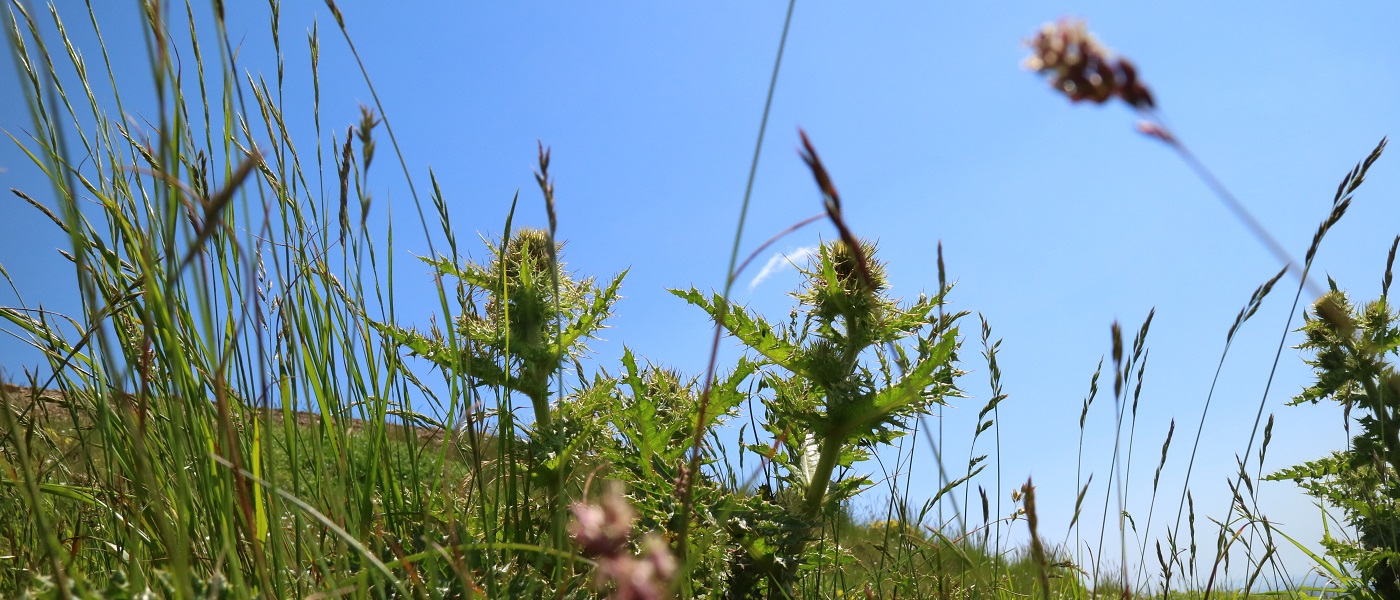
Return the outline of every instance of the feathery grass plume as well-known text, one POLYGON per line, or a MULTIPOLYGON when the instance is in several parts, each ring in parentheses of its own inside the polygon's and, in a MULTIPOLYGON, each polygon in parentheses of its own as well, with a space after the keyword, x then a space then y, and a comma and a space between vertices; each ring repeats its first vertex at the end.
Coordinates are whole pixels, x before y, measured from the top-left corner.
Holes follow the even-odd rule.
POLYGON ((1332 203, 1333 208, 1326 219, 1321 223, 1305 256, 1305 265, 1310 265, 1320 245, 1322 239, 1332 226, 1336 224, 1345 213, 1353 198, 1353 193, 1362 184, 1369 169, 1382 154, 1387 144, 1388 138, 1383 137, 1370 154, 1361 162, 1357 164, 1339 184, 1332 203))
POLYGON ((1078 422, 1079 428, 1076 461, 1076 485, 1079 489, 1074 511, 1067 531, 1073 531, 1075 536, 1075 560, 1083 565, 1083 560, 1080 529, 1075 527, 1081 515, 1082 504, 1093 477, 1091 473, 1088 481, 1084 481, 1084 443, 1086 431, 1085 427, 1088 413, 1096 397, 1104 359, 1102 355, 1091 378, 1089 393, 1083 400, 1078 422))
MULTIPOLYGON (((990 509, 989 502, 986 490, 979 484, 978 489, 981 502, 981 509, 984 523, 984 527, 990 524, 989 511, 990 509)), ((985 534, 984 535, 984 544, 985 542, 985 534)))
POLYGON ((1169 597, 1169 591, 1171 587, 1171 579, 1174 573, 1172 565, 1173 561, 1166 560, 1162 551, 1161 541, 1157 540, 1155 544, 1156 557, 1158 562, 1162 579, 1161 589, 1163 597, 1169 597))
POLYGON ((1249 475, 1247 468, 1246 457, 1242 457, 1237 455, 1236 458, 1239 477, 1249 495, 1254 497, 1255 491, 1252 484, 1252 479, 1249 475))
MULTIPOLYGON (((543 146, 542 141, 537 141, 538 147, 538 169, 534 172, 534 176, 543 196, 545 203, 548 225, 547 231, 549 242, 546 246, 548 250, 547 265, 558 265, 557 218, 555 206, 555 191, 554 182, 549 173, 550 157, 550 149, 543 146)), ((555 267, 551 272, 551 284, 554 290, 555 306, 557 312, 560 308, 558 300, 560 289, 559 270, 555 267)), ((556 321, 556 330, 563 325, 556 321)), ((556 331, 556 335, 560 335, 561 331, 556 331)), ((561 387, 560 395, 564 394, 561 387)), ((581 370, 578 375, 583 376, 581 370)))
MULTIPOLYGON (((60 229, 65 234, 69 233, 69 229, 67 225, 55 215, 52 211, 42 204, 38 202, 22 191, 14 188, 9 188, 12 193, 25 201, 44 215, 60 229)), ((1392 258, 1395 253, 1392 249, 1392 258)), ((1400 237, 1397 237, 1397 241, 1400 241, 1400 237)))
POLYGON ((1175 419, 1171 419, 1169 429, 1161 449, 1161 457, 1157 468, 1154 475, 1153 484, 1154 493, 1157 488, 1160 480, 1160 475, 1165 464, 1172 438, 1173 438, 1175 427, 1175 419))
MULTIPOLYGON (((1133 364, 1137 364, 1136 382, 1133 389, 1133 399, 1131 407, 1131 419, 1129 429, 1129 440, 1122 483, 1122 497, 1120 501, 1125 507, 1128 501, 1129 482, 1131 478, 1135 445, 1136 423, 1146 367, 1150 353, 1145 344, 1146 337, 1155 314, 1155 306, 1149 313, 1134 340, 1132 356, 1124 372, 1125 377, 1130 374, 1133 364)), ((1149 504, 1148 523, 1146 530, 1150 531, 1150 525, 1153 515, 1152 510, 1155 506, 1156 491, 1154 486, 1152 500, 1149 504)), ((1123 551, 1125 564, 1126 562, 1126 542, 1123 551)), ((1165 449, 1162 462, 1165 462, 1165 449)), ((1127 585, 1125 568, 1125 586, 1127 585)), ((1160 465, 1157 470, 1160 474, 1160 465)), ((1133 525, 1136 531, 1135 521, 1133 525)))
POLYGON ((262 166, 263 159, 260 153, 254 147, 232 173, 222 189, 210 196, 199 199, 204 211, 204 217, 195 238, 190 244, 180 263, 180 270, 187 266, 204 248, 206 242, 225 222, 223 212, 254 168, 262 166))
POLYGON ((537 184, 540 188, 545 200, 546 211, 551 237, 557 233, 557 217, 555 207, 554 182, 548 172, 551 156, 551 148, 544 147, 541 141, 537 141, 538 147, 538 168, 534 174, 537 184))
MULTIPOLYGON (((999 482, 1001 471, 1001 447, 999 405, 1010 396, 1004 392, 1001 382, 1002 372, 997 359, 1002 340, 991 341, 992 328, 985 316, 979 313, 979 320, 981 324, 981 340, 983 347, 982 355, 988 367, 988 378, 992 396, 978 413, 977 422, 969 449, 968 475, 972 474, 973 467, 987 456, 974 458, 976 440, 988 429, 995 426, 994 437, 996 460, 996 475, 999 482), (992 417, 987 419, 989 413, 992 417)), ((965 489, 963 506, 970 506, 969 500, 970 487, 965 489)), ((981 492, 984 505, 983 512, 986 513, 986 499, 985 492, 981 492)))
POLYGON ((1068 530, 1075 530, 1075 526, 1081 515, 1082 506, 1093 479, 1092 473, 1079 489, 1071 519, 1068 526, 1068 530))
POLYGON ((361 117, 359 125, 355 129, 356 135, 361 143, 362 165, 362 171, 367 173, 372 163, 376 145, 372 135, 373 130, 381 121, 376 117, 373 109, 368 106, 360 104, 361 117))
MULTIPOLYGON (((1155 516, 1155 504, 1157 499, 1160 476, 1165 465, 1175 428, 1175 419, 1171 419, 1169 429, 1161 448, 1161 454, 1158 465, 1154 474, 1151 497, 1149 503, 1147 523, 1143 531, 1152 532, 1152 523, 1155 516)), ((1145 565, 1146 547, 1144 544, 1140 549, 1139 565, 1145 565)), ((1161 549, 1159 540, 1157 549, 1159 562, 1161 561, 1161 549)))
POLYGON ((1277 282, 1287 271, 1287 267, 1284 267, 1274 276, 1256 288, 1247 302, 1240 310, 1228 331, 1226 340, 1227 346, 1231 341, 1241 325, 1256 313, 1261 305, 1263 300, 1277 282))
POLYGON ((338 172, 339 194, 339 223, 340 243, 345 244, 345 237, 349 230, 348 203, 350 187, 350 170, 353 164, 353 154, 352 141, 355 127, 351 126, 347 128, 341 154, 338 172))
POLYGON ((1088 411, 1096 397, 1098 389, 1098 381, 1100 377, 1103 362, 1103 358, 1101 357, 1091 378, 1089 393, 1082 402, 1082 409, 1079 418, 1079 427, 1082 433, 1084 429, 1088 411))
POLYGON ((947 287, 946 270, 944 260, 941 239, 937 244, 936 263, 937 267, 940 293, 942 293, 947 287))
MULTIPOLYGON (((376 117, 373 109, 361 104, 361 120, 356 130, 358 139, 361 143, 362 162, 361 177, 366 179, 375 153, 376 143, 373 137, 373 129, 382 122, 376 117)), ((362 230, 366 222, 372 200, 370 192, 366 189, 361 196, 361 218, 360 223, 362 230)))
POLYGON ((1383 300, 1387 297, 1389 288, 1392 281, 1392 270, 1398 246, 1400 248, 1400 235, 1397 235, 1393 242, 1388 254, 1385 271, 1382 281, 1381 298, 1383 300))
MULTIPOLYGON (((1111 325, 1112 351, 1111 355, 1114 365, 1115 380, 1114 387, 1114 440, 1112 457, 1110 463, 1110 482, 1106 488, 1098 544, 1098 557, 1094 563, 1093 578, 1097 584, 1098 571, 1103 559, 1103 547, 1107 530, 1108 506, 1116 488, 1118 501, 1118 527, 1120 535, 1120 546, 1122 577, 1122 584, 1126 590, 1129 584, 1126 569, 1126 528, 1124 502, 1124 478, 1121 473, 1121 438, 1126 398, 1123 393, 1124 380, 1130 377, 1133 361, 1124 364, 1122 328, 1116 319, 1111 325)), ((1141 349, 1135 345, 1134 360, 1141 349)))
POLYGON ((1193 494, 1187 489, 1186 496, 1188 511, 1189 557, 1188 563, 1189 567, 1189 573, 1193 578, 1196 574, 1195 568, 1197 553, 1196 528, 1195 530, 1196 515, 1194 509, 1194 503, 1193 494))
POLYGON ((1124 375, 1123 374, 1123 344, 1121 327, 1116 320, 1111 326, 1112 348, 1111 356, 1114 365, 1115 377, 1114 392, 1115 400, 1121 396, 1124 375))
POLYGON ((1259 452, 1258 461, 1261 470, 1266 456, 1267 450, 1272 439, 1272 432, 1274 424, 1274 414, 1271 413, 1264 429, 1264 437, 1259 452))

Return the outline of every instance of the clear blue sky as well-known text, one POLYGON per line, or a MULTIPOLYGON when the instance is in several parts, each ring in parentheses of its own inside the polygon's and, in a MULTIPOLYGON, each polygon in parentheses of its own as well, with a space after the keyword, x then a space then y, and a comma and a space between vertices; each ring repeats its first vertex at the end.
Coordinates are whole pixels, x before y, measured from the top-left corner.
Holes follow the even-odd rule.
MULTIPOLYGON (((1049 538, 1059 541, 1073 509, 1078 415, 1095 363, 1109 351, 1109 325, 1117 318, 1132 332, 1155 306, 1129 507, 1143 526, 1149 482, 1169 420, 1178 424, 1154 529, 1175 510, 1187 449, 1230 324, 1252 290, 1281 266, 1166 148, 1133 132, 1135 117, 1127 108, 1072 105, 1022 66, 1025 40, 1043 23, 1068 14, 1084 18, 1106 44, 1135 61, 1175 131, 1295 255, 1302 256, 1342 176, 1385 135, 1400 132, 1400 4, 1373 2, 1347 6, 1293 2, 1233 6, 1214 2, 824 3, 798 4, 757 177, 744 248, 821 209, 818 192, 795 150, 799 125, 813 138, 844 199, 848 221, 858 234, 878 239, 897 295, 936 290, 935 245, 942 240, 956 307, 985 315, 1003 342, 1002 470, 1006 491, 1034 475, 1049 538)), ((464 239, 499 231, 514 192, 522 191, 521 223, 545 225, 532 174, 537 139, 552 147, 566 260, 578 273, 604 276, 631 268, 607 342, 593 345, 606 365, 627 345, 641 355, 695 374, 704 367, 710 326, 665 288, 721 286, 786 3, 343 3, 342 10, 421 189, 434 168, 464 239)), ((1294 280, 1287 280, 1238 337, 1219 387, 1194 481, 1200 529, 1229 504, 1224 481, 1244 447, 1288 313, 1294 280)), ((297 0, 282 7, 288 117, 311 145, 306 31, 319 20, 322 40, 322 123, 341 133, 371 99, 323 3, 297 0)), ((1366 300, 1377 295, 1388 243, 1400 230, 1400 156, 1380 160, 1347 216, 1324 243, 1314 268, 1366 300)), ((21 201, 0 200, 0 259, 29 301, 76 313, 68 265, 53 250, 66 240, 21 201)), ((1267 468, 1284 467, 1343 445, 1340 410, 1281 406, 1311 377, 1298 352, 1286 347, 1265 410, 1278 416, 1267 468)), ((428 270, 407 261, 427 251, 406 189, 383 137, 373 177, 377 225, 392 203, 400 263, 400 315, 422 325, 433 311, 428 270)), ((949 464, 961 468, 975 416, 988 395, 974 315, 963 323, 967 398, 946 415, 949 464)), ((124 74, 141 82, 147 67, 135 3, 96 3, 107 40, 124 74)), ((265 5, 232 3, 230 28, 243 68, 273 77, 265 5)), ((1302 540, 1320 538, 1317 511, 1289 484, 1264 484, 1265 512, 1302 540)), ((1112 446, 1111 400, 1105 392, 1090 415, 1086 453, 1097 476, 1090 506, 1101 502, 1112 446)), ((750 288, 747 276, 736 288, 736 299, 777 318, 786 314, 797 275, 788 269, 750 288)), ((0 127, 22 139, 30 129, 11 60, 0 64, 0 127)), ((0 182, 48 201, 50 189, 9 143, 0 148, 0 182)), ((14 373, 39 361, 20 341, 0 335, 0 364, 14 373)), ((835 235, 825 223, 784 239, 776 249, 793 252, 835 235)), ((90 39, 82 2, 58 3, 72 34, 90 39)), ((921 461, 914 496, 936 490, 933 462, 921 461)), ((151 116, 155 109, 135 94, 127 111, 151 116)))

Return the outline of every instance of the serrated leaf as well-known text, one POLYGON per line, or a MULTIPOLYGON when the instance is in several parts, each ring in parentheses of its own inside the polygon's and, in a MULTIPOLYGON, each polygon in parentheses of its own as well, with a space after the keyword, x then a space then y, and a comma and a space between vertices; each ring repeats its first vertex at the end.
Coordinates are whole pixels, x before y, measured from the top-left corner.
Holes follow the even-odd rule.
POLYGON ((951 354, 956 344, 957 328, 948 332, 932 350, 929 355, 914 366, 900 381, 876 394, 869 402, 868 409, 850 413, 845 429, 849 431, 860 431, 884 420, 891 415, 904 412, 909 408, 926 401, 942 404, 943 400, 936 398, 926 398, 924 391, 936 383, 938 370, 947 366, 951 354))
POLYGON ((724 320, 722 325, 726 331, 750 348, 776 364, 796 373, 806 375, 799 367, 801 349, 783 335, 780 329, 775 327, 760 317, 752 315, 742 307, 730 304, 719 294, 713 294, 713 300, 706 299, 702 293, 693 287, 687 291, 674 289, 668 290, 673 294, 700 308, 709 314, 712 320, 717 320, 722 307, 724 307, 724 320))
POLYGON ((574 320, 565 327, 559 339, 552 349, 556 354, 561 356, 581 338, 590 337, 601 328, 601 322, 610 314, 611 308, 618 298, 618 290, 628 271, 627 269, 615 276, 608 287, 598 292, 594 297, 592 302, 578 318, 574 320))
POLYGON ((433 267, 440 273, 455 277, 470 285, 484 289, 499 289, 501 283, 499 275, 493 275, 475 265, 469 264, 459 268, 454 262, 445 257, 418 257, 419 259, 433 267))
POLYGON ((718 383, 712 388, 710 402, 708 409, 706 429, 715 421, 723 415, 727 414, 748 398, 747 394, 738 389, 740 385, 758 370, 758 364, 741 356, 735 368, 723 381, 718 383))

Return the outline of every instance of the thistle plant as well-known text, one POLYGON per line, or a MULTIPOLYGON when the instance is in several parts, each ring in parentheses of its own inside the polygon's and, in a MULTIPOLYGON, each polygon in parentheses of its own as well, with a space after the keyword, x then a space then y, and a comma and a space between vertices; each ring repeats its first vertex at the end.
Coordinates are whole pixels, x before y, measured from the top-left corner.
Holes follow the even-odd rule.
MULTIPOLYGON (((583 421, 574 417, 556 422, 556 415, 582 415, 611 389, 610 381, 596 381, 573 395, 578 410, 566 411, 563 398, 558 409, 551 407, 551 380, 587 352, 586 340, 596 336, 612 312, 625 271, 617 275, 603 288, 591 277, 576 279, 563 269, 554 237, 544 229, 524 228, 512 236, 509 222, 501 240, 489 244, 490 262, 460 264, 446 257, 423 259, 440 273, 460 280, 458 297, 463 312, 452 318, 452 336, 433 328, 427 335, 391 324, 375 324, 391 341, 441 368, 445 376, 462 378, 470 389, 495 389, 501 401, 496 424, 501 440, 501 458, 512 466, 522 460, 525 473, 545 486, 549 537, 558 545, 564 536, 565 515, 562 506, 566 481, 577 449, 595 436, 578 430, 583 421), (526 396, 533 406, 534 424, 524 456, 513 452, 516 422, 512 393, 526 396)), ((506 535, 517 540, 532 540, 535 520, 528 517, 530 501, 525 501, 524 527, 506 535)), ((506 497, 516 497, 514 477, 506 483, 506 497)), ((468 412, 464 422, 471 427, 475 416, 468 412)), ((508 473, 521 473, 511 466, 508 473)), ((528 482, 523 494, 530 495, 528 482)), ((472 452, 480 455, 473 442, 472 452)))
MULTIPOLYGON (((687 467, 685 458, 690 449, 691 434, 697 423, 704 432, 710 433, 737 414, 739 405, 749 396, 739 388, 755 372, 757 364, 742 358, 733 370, 719 379, 711 390, 710 401, 702 422, 700 416, 697 377, 685 378, 679 372, 649 364, 641 367, 630 349, 624 349, 622 360, 623 371, 619 377, 611 412, 602 416, 612 427, 616 436, 616 454, 612 457, 615 468, 626 471, 631 481, 656 487, 657 493, 666 493, 670 501, 672 489, 687 467)), ((702 468, 712 466, 719 458, 710 445, 702 443, 700 464, 702 468)))
POLYGON ((877 444, 887 444, 908 432, 908 420, 959 393, 952 380, 961 373, 954 367, 958 342, 955 322, 963 313, 939 315, 945 295, 923 296, 906 307, 888 295, 884 266, 873 258, 874 246, 863 242, 860 254, 840 240, 824 244, 810 265, 802 270, 806 281, 794 296, 799 303, 788 323, 774 324, 740 307, 727 307, 722 296, 706 297, 696 289, 671 291, 716 318, 723 317, 722 327, 761 357, 759 363, 768 367, 761 384, 772 392, 763 398, 769 414, 764 426, 782 448, 772 459, 786 471, 784 482, 801 493, 799 515, 814 523, 825 509, 851 497, 868 480, 859 476, 833 482, 836 467, 848 467, 868 456, 877 444))
POLYGON ((532 402, 537 435, 553 428, 550 382, 555 373, 587 352, 586 340, 595 337, 612 311, 625 271, 617 275, 603 288, 592 278, 574 279, 556 258, 561 248, 544 229, 524 228, 512 236, 509 230, 501 240, 488 246, 492 259, 486 264, 469 263, 462 265, 447 257, 423 259, 441 274, 458 278, 465 286, 460 298, 463 312, 452 319, 460 342, 454 345, 437 329, 427 334, 385 323, 377 326, 412 354, 426 358, 446 372, 466 375, 478 387, 492 387, 522 394, 532 402))
MULTIPOLYGON (((1332 556, 1342 562, 1356 564, 1365 582, 1382 597, 1393 598, 1400 594, 1400 479, 1400 428, 1400 378, 1391 361, 1400 349, 1400 327, 1386 297, 1357 307, 1333 283, 1331 291, 1316 302, 1302 329, 1307 339, 1298 347, 1316 353, 1308 363, 1314 367, 1318 379, 1289 404, 1295 405, 1333 399, 1344 407, 1347 431, 1353 435, 1348 449, 1271 474, 1266 480, 1294 480, 1311 496, 1340 508, 1359 535, 1354 541, 1326 536, 1321 542, 1332 556)), ((1391 279, 1387 269, 1386 284, 1391 279)))

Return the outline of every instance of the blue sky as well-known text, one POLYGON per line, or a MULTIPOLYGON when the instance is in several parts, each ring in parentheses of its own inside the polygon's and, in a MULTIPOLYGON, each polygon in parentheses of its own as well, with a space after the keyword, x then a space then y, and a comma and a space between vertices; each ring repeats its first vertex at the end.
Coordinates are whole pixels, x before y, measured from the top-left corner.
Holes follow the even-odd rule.
MULTIPOLYGON (((1095 364, 1110 351, 1109 325, 1116 319, 1133 332, 1154 306, 1129 508, 1143 525, 1151 473, 1170 419, 1178 421, 1155 523, 1174 511, 1188 446, 1231 322, 1252 291, 1281 267, 1167 147, 1134 133, 1135 115, 1123 106, 1072 105, 1020 65, 1029 52, 1022 44, 1041 24, 1069 14, 1084 19, 1107 45, 1134 60, 1176 133, 1295 255, 1302 256, 1343 175, 1386 134, 1400 133, 1400 5, 1371 1, 1342 10, 1327 4, 1049 2, 935 3, 798 3, 780 75, 743 242, 744 252, 822 207, 810 175, 796 154, 798 126, 811 136, 843 196, 848 222, 859 235, 878 239, 896 295, 936 290, 935 244, 942 241, 956 308, 975 312, 963 325, 967 399, 948 411, 944 425, 950 465, 962 465, 976 413, 989 395, 977 337, 976 312, 986 316, 1003 342, 1002 467, 1006 492, 1033 475, 1050 539, 1059 540, 1073 510, 1079 411, 1095 364)), ((666 287, 721 287, 786 3, 345 3, 341 8, 421 191, 434 168, 464 240, 499 231, 514 192, 522 197, 517 223, 546 224, 532 176, 537 139, 552 148, 565 258, 577 273, 605 276, 630 267, 613 327, 594 348, 604 365, 620 356, 622 343, 654 361, 696 374, 704 368, 710 328, 702 314, 666 292, 666 287)), ((1245 445, 1289 311, 1294 280, 1287 280, 1236 338, 1205 431, 1193 486, 1199 515, 1220 516, 1229 502, 1224 482, 1245 445)), ((312 145, 305 33, 319 20, 322 41, 321 118, 327 130, 343 131, 371 99, 323 3, 298 0, 282 6, 288 117, 312 145)), ((1376 297, 1389 243, 1400 230, 1396 157, 1379 161, 1348 214, 1325 241, 1314 267, 1362 299, 1376 297)), ((25 204, 0 200, 0 259, 29 301, 76 313, 67 264, 53 250, 66 241, 25 204)), ((1280 468, 1343 446, 1340 410, 1282 406, 1310 377, 1298 351, 1286 347, 1264 409, 1278 418, 1266 468, 1280 468)), ((427 252, 408 191, 383 145, 372 178, 377 226, 393 211, 400 271, 400 315, 422 325, 435 310, 428 270, 408 261, 427 252)), ((135 5, 105 2, 97 10, 121 74, 142 81, 146 62, 135 5)), ((244 69, 273 76, 265 5, 235 5, 229 27, 244 69)), ((1318 511, 1289 484, 1263 484, 1264 512, 1301 540, 1319 539, 1318 511)), ((786 315, 796 272, 781 269, 753 286, 765 254, 735 287, 735 299, 776 318, 786 315)), ((1089 417, 1086 451, 1099 500, 1112 449, 1111 398, 1102 393, 1089 417)), ((0 127, 23 139, 29 128, 12 61, 0 64, 0 127)), ((50 190, 11 144, 0 145, 0 182, 44 199, 50 190)), ((22 342, 0 335, 0 364, 13 373, 38 361, 22 342)), ((825 223, 787 237, 774 249, 795 253, 835 234, 825 223)), ((60 11, 79 38, 89 37, 82 2, 60 2, 60 11)), ((917 466, 915 498, 936 490, 933 462, 917 466)), ((132 84, 128 112, 155 112, 132 84)))

